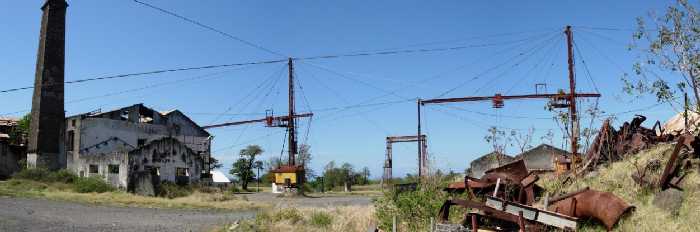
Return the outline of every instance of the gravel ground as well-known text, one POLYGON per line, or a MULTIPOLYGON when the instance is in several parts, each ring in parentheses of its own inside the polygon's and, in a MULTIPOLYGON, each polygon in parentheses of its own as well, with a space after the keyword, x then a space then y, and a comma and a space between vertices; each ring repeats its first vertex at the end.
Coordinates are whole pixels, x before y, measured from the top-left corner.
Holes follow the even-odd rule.
POLYGON ((88 232, 99 231, 208 231, 218 226, 241 219, 254 217, 255 211, 227 212, 204 210, 156 209, 89 205, 85 204, 34 199, 12 198, 0 197, 0 231, 84 231, 88 232))

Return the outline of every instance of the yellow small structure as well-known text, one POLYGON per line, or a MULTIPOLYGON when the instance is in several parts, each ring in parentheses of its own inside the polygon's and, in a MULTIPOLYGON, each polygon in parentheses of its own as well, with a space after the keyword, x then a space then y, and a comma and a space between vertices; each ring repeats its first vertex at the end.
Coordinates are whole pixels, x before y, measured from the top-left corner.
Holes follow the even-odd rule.
POLYGON ((290 188, 298 188, 303 182, 305 171, 302 166, 281 166, 271 171, 274 175, 274 179, 273 182, 275 186, 279 186, 287 189, 288 192, 290 188))

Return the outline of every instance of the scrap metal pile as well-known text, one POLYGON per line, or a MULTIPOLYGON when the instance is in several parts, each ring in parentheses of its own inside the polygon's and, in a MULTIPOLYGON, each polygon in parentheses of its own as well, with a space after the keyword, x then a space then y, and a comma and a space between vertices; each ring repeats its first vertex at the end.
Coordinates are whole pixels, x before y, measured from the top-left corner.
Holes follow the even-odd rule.
POLYGON ((602 222, 608 229, 612 228, 623 215, 634 208, 613 194, 587 189, 545 200, 544 206, 537 207, 533 206, 537 198, 541 196, 543 189, 534 183, 540 178, 532 172, 528 172, 523 160, 519 160, 500 167, 488 170, 482 178, 466 177, 463 182, 451 183, 445 190, 451 192, 467 192, 468 199, 451 199, 446 201, 441 208, 438 217, 440 221, 437 225, 436 231, 477 231, 481 227, 503 231, 544 231, 549 229, 572 230, 576 229, 580 218, 592 218, 602 222), (454 204, 471 210, 464 215, 464 221, 459 224, 448 224, 450 209, 454 204), (468 224, 470 228, 462 226, 468 224))
MULTIPOLYGON (((581 219, 593 219, 603 225, 609 232, 620 219, 636 208, 610 192, 603 192, 586 188, 551 198, 540 196, 546 191, 534 183, 540 178, 536 174, 528 171, 523 160, 519 160, 500 167, 490 169, 480 178, 465 177, 464 181, 449 184, 445 191, 452 192, 467 192, 467 199, 448 199, 442 206, 438 216, 440 220, 435 229, 440 232, 477 231, 481 227, 495 231, 545 231, 554 230, 575 231, 581 219), (460 206, 468 209, 460 224, 450 224, 448 220, 451 206, 460 206), (535 205, 538 199, 543 200, 543 204, 535 205)), ((663 190, 670 188, 681 190, 680 183, 693 165, 691 161, 700 159, 700 137, 684 134, 678 135, 664 134, 658 121, 651 130, 640 125, 647 119, 642 116, 637 116, 630 122, 626 122, 617 131, 610 126, 610 121, 606 120, 585 157, 584 171, 592 171, 601 164, 614 162, 661 142, 671 142, 676 140, 676 144, 671 154, 666 156, 668 160, 660 175, 654 170, 660 170, 662 161, 653 159, 648 161, 644 168, 638 168, 637 172, 632 174, 632 178, 640 185, 663 190), (656 173, 658 178, 651 178, 652 173, 656 173)), ((569 173, 571 178, 575 178, 582 173, 569 173)))
POLYGON ((647 119, 644 116, 636 115, 631 122, 624 122, 619 130, 615 130, 610 124, 610 119, 605 120, 598 133, 585 155, 586 163, 583 170, 593 170, 600 164, 610 162, 618 161, 623 159, 625 155, 634 154, 651 146, 660 142, 668 142, 673 141, 675 136, 671 134, 664 134, 659 121, 656 121, 652 129, 646 128, 640 125, 647 119))

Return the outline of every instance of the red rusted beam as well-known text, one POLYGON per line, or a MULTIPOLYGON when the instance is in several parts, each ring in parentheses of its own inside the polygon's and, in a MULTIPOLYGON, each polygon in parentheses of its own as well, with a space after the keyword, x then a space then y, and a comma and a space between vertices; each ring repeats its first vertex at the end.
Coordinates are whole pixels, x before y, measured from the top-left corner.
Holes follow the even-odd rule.
POLYGON ((477 218, 476 214, 471 214, 471 218, 472 230, 473 232, 477 232, 478 230, 477 218))
POLYGON ((520 230, 518 231, 522 232, 526 232, 525 227, 525 225, 523 215, 523 211, 519 211, 518 214, 518 223, 520 230))
MULTIPOLYGON (((421 100, 421 105, 430 104, 450 103, 455 102, 480 101, 490 100, 495 99, 496 95, 492 96, 483 96, 471 97, 449 98, 441 98, 433 99, 421 100)), ((537 94, 515 95, 499 95, 499 98, 504 100, 521 99, 543 99, 552 98, 567 99, 571 97, 571 94, 562 93, 564 94, 537 94)), ((599 97, 602 95, 595 93, 576 93, 575 97, 599 97)))
POLYGON ((663 173, 660 180, 659 181, 659 187, 663 190, 667 189, 669 187, 669 183, 672 178, 673 173, 675 173, 676 163, 677 158, 680 151, 685 144, 686 136, 680 136, 677 141, 676 145, 666 165, 663 173))
MULTIPOLYGON (((265 122, 269 118, 264 118, 260 119, 250 120, 231 122, 202 126, 203 129, 208 129, 222 127, 239 125, 251 123, 261 122, 265 122)), ((313 113, 305 113, 301 114, 296 114, 294 118, 310 117, 313 116, 313 113)), ((278 116, 273 118, 284 121, 288 121, 289 120, 289 116, 278 116)))

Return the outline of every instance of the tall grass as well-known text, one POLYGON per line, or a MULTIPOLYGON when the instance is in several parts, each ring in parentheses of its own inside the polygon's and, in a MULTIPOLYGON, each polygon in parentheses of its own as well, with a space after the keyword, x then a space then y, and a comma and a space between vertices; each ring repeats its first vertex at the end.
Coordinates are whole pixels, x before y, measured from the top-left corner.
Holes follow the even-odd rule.
MULTIPOLYGON (((646 175, 654 175, 654 181, 658 179, 673 149, 674 144, 661 144, 631 156, 623 160, 599 167, 597 175, 585 177, 574 181, 570 184, 564 185, 561 179, 551 176, 543 178, 539 183, 551 192, 571 192, 586 187, 596 190, 611 192, 637 208, 628 217, 624 217, 613 230, 618 231, 698 231, 700 224, 700 177, 697 172, 692 172, 681 182, 684 189, 684 201, 678 215, 674 215, 653 205, 653 197, 660 190, 642 187, 635 183, 631 176, 637 170, 637 166, 644 166, 650 159, 657 159, 663 162, 660 169, 646 175)), ((605 228, 593 222, 583 224, 579 231, 605 231, 605 228)))
POLYGON ((341 206, 343 207, 323 208, 280 208, 263 210, 259 212, 254 220, 245 220, 236 225, 227 225, 222 231, 248 231, 275 232, 279 231, 292 232, 302 231, 315 232, 327 231, 342 232, 365 232, 369 228, 373 213, 373 207, 369 206, 341 206))

